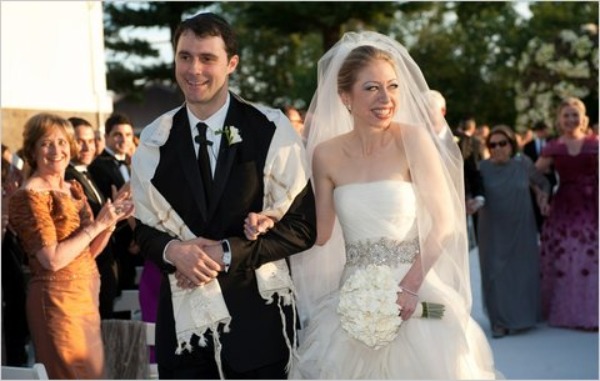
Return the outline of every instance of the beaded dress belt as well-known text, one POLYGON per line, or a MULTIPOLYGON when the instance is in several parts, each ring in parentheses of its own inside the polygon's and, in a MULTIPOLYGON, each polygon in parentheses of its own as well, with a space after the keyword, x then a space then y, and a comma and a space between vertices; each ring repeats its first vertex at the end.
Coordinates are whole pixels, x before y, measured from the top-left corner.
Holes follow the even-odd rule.
POLYGON ((368 239, 346 244, 346 266, 352 266, 365 267, 370 264, 394 266, 400 264, 408 264, 414 262, 415 258, 419 253, 420 249, 418 237, 405 241, 400 241, 384 237, 374 240, 368 239))

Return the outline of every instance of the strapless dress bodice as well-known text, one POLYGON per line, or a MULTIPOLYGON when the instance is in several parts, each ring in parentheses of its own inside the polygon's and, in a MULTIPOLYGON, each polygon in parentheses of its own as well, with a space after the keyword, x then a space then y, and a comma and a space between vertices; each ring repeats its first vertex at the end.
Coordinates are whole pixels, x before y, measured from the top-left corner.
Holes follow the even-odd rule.
POLYGON ((336 187, 334 194, 335 206, 346 244, 347 265, 364 266, 368 264, 382 264, 394 266, 400 263, 411 263, 419 250, 418 233, 416 219, 416 198, 412 183, 398 180, 384 180, 374 182, 349 184, 336 187))

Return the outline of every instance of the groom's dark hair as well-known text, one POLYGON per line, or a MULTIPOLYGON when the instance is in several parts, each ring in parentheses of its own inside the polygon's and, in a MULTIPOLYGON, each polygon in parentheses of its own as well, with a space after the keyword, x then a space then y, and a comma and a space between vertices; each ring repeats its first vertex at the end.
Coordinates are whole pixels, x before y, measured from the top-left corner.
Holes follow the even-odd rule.
POLYGON ((185 20, 179 25, 174 34, 173 41, 173 45, 174 51, 176 51, 178 41, 183 32, 190 30, 198 37, 219 36, 223 39, 228 58, 238 54, 238 47, 237 38, 233 30, 227 21, 223 18, 213 13, 200 13, 185 20))

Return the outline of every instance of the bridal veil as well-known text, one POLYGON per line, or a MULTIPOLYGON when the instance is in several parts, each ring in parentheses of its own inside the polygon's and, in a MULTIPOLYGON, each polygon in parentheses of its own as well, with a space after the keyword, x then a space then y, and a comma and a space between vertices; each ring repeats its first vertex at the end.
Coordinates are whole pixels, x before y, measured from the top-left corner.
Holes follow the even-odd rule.
MULTIPOLYGON (((394 121, 401 125, 403 143, 417 200, 417 215, 420 249, 425 271, 433 271, 458 294, 468 312, 471 307, 471 296, 468 266, 468 245, 466 227, 463 176, 463 159, 446 122, 436 109, 430 106, 428 95, 429 88, 419 67, 411 57, 405 47, 393 39, 378 33, 366 31, 346 33, 318 62, 318 86, 306 115, 307 152, 311 163, 314 150, 318 144, 339 135, 350 131, 353 127, 352 117, 338 95, 337 78, 340 67, 350 52, 360 45, 370 45, 387 52, 393 57, 399 85, 399 99, 394 121)), ((304 325, 310 324, 310 318, 319 298, 339 288, 339 282, 345 260, 345 251, 341 229, 336 221, 332 239, 323 246, 316 246, 307 251, 291 256, 292 274, 296 288, 300 317, 304 325)))

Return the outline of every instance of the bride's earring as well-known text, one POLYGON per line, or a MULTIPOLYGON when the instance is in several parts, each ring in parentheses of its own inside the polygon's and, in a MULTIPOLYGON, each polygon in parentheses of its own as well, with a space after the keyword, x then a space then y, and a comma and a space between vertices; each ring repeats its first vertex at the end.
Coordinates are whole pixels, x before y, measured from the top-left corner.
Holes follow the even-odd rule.
POLYGON ((350 104, 347 104, 346 106, 348 111, 351 113, 352 112, 352 108, 350 104))

